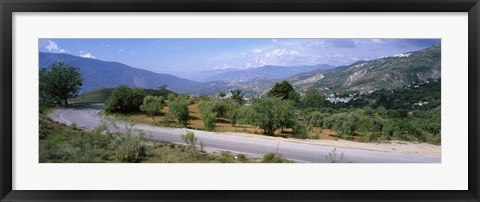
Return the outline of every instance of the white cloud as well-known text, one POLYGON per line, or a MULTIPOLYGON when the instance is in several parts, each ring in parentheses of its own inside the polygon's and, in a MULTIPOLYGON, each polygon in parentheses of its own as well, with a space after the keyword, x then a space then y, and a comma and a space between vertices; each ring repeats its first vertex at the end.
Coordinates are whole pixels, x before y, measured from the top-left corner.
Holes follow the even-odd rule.
POLYGON ((256 67, 260 66, 269 65, 294 65, 298 63, 299 62, 305 61, 311 58, 303 54, 296 50, 284 48, 279 48, 281 49, 275 49, 268 52, 266 52, 260 56, 259 55, 250 58, 251 64, 256 67))
POLYGON ((243 55, 247 55, 247 53, 245 52, 243 52, 239 54, 243 55))
POLYGON ((86 58, 96 59, 96 57, 91 54, 86 52, 80 51, 80 56, 86 58))
POLYGON ((262 50, 260 49, 255 49, 253 50, 252 51, 252 52, 257 54, 262 53, 262 50))
POLYGON ((137 53, 134 51, 132 51, 131 54, 134 55, 137 53))
POLYGON ((284 49, 277 49, 272 51, 271 55, 273 55, 277 57, 286 56, 300 56, 300 53, 298 51, 282 48, 284 49))
POLYGON ((252 64, 247 62, 248 63, 245 63, 244 67, 241 69, 247 69, 253 67, 252 64))
POLYGON ((120 49, 116 52, 121 53, 125 52, 125 49, 120 49))
POLYGON ((44 47, 48 52, 55 53, 67 53, 69 52, 65 50, 60 48, 56 42, 51 40, 48 40, 46 45, 44 47))
POLYGON ((256 57, 255 62, 256 66, 263 66, 267 64, 267 63, 264 59, 256 57))
POLYGON ((228 69, 230 66, 227 64, 225 63, 221 66, 216 66, 212 68, 215 70, 219 70, 228 69))
POLYGON ((278 44, 280 42, 276 39, 272 39, 272 43, 274 44, 278 44))

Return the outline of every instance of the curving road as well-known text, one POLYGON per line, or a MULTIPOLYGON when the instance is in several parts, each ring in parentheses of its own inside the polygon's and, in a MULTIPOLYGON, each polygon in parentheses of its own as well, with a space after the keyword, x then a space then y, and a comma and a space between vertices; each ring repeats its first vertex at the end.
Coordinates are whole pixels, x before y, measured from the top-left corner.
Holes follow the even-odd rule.
MULTIPOLYGON (((206 149, 220 151, 228 151, 236 153, 241 153, 252 156, 258 157, 262 156, 266 153, 277 152, 286 158, 300 162, 304 162, 327 163, 325 156, 333 150, 333 147, 315 145, 298 143, 284 141, 259 138, 230 135, 224 135, 220 133, 178 128, 167 128, 142 124, 136 124, 133 128, 145 131, 147 139, 165 142, 182 143, 181 135, 189 131, 194 132, 199 141, 203 141, 206 149)), ((441 158, 426 155, 389 152, 344 148, 336 148, 338 153, 344 153, 343 159, 345 162, 366 163, 441 163, 441 158)), ((70 125, 74 123, 78 126, 84 128, 94 128, 105 122, 110 122, 115 124, 119 128, 125 128, 127 123, 120 121, 116 121, 108 120, 100 115, 102 109, 102 105, 92 105, 79 107, 59 109, 52 111, 49 115, 53 120, 70 125)))

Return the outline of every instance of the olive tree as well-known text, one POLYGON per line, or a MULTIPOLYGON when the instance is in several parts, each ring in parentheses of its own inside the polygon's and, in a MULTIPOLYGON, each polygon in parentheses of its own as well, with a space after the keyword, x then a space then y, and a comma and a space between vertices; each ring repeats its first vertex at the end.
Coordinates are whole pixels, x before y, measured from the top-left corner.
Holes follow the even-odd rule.
POLYGON ((144 89, 138 88, 130 88, 124 85, 123 85, 114 89, 112 93, 109 97, 105 103, 105 110, 108 112, 113 112, 128 113, 135 112, 139 111, 145 97, 145 93, 144 89))
POLYGON ((189 102, 187 97, 185 96, 177 96, 177 98, 172 101, 169 105, 169 111, 168 113, 177 120, 177 122, 185 127, 188 125, 189 115, 189 111, 188 106, 189 102))
POLYGON ((260 128, 264 130, 264 134, 273 135, 276 130, 280 128, 287 128, 292 127, 294 122, 296 119, 296 110, 292 102, 283 100, 275 97, 270 97, 272 98, 263 99, 255 101, 252 106, 251 105, 252 110, 249 116, 250 122, 251 124, 260 128))
POLYGON ((83 80, 80 71, 78 67, 71 66, 66 64, 62 62, 52 64, 47 68, 41 68, 39 78, 40 96, 40 100, 44 102, 54 102, 63 103, 65 106, 68 105, 68 99, 78 96, 78 94, 83 84, 83 80))
POLYGON ((140 107, 140 110, 147 113, 148 115, 152 116, 152 120, 154 121, 156 115, 160 114, 161 110, 162 112, 164 102, 164 98, 161 96, 147 96, 143 99, 143 103, 140 107))

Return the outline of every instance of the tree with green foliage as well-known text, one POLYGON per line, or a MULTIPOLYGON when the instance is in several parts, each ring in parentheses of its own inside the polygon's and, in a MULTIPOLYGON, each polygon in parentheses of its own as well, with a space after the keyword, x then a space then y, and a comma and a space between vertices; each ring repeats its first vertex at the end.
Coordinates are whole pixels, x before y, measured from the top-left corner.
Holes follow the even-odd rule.
POLYGON ((169 103, 174 101, 176 97, 176 95, 172 93, 169 93, 167 97, 167 99, 169 102, 169 103))
POLYGON ((249 116, 249 123, 264 130, 264 134, 269 135, 273 135, 276 130, 280 128, 284 128, 291 127, 296 119, 296 109, 291 101, 281 100, 280 98, 272 97, 270 98, 257 100, 251 105, 252 110, 249 116))
POLYGON ((227 116, 229 119, 232 126, 235 126, 237 123, 242 124, 250 124, 249 119, 251 112, 252 111, 250 107, 244 106, 240 106, 242 107, 234 108, 232 109, 227 112, 227 116))
POLYGON ((83 84, 83 80, 80 71, 78 67, 71 66, 61 62, 50 64, 49 68, 41 68, 39 77, 40 97, 40 101, 49 103, 53 102, 62 103, 66 106, 68 105, 68 99, 78 96, 78 94, 83 84))
POLYGON ((276 120, 277 120, 282 132, 286 128, 292 128, 295 123, 297 115, 297 111, 295 107, 295 103, 293 101, 289 100, 283 100, 278 103, 277 102, 277 106, 273 107, 275 113, 277 117, 276 120))
POLYGON ((373 129, 374 125, 373 119, 371 117, 367 116, 364 110, 360 109, 356 109, 356 110, 352 112, 353 117, 355 122, 355 129, 354 129, 356 133, 362 136, 363 140, 368 140, 369 133, 371 133, 373 129))
POLYGON ((241 90, 237 88, 237 89, 232 90, 230 91, 232 95, 232 99, 241 106, 245 103, 244 95, 243 94, 241 90))
POLYGON ((229 110, 231 109, 231 106, 229 102, 224 100, 213 100, 212 109, 213 107, 213 112, 217 113, 217 117, 222 118, 224 118, 229 110))
POLYGON ((295 138, 302 139, 306 139, 308 136, 308 134, 311 129, 312 128, 308 126, 302 122, 298 120, 295 120, 292 125, 292 136, 295 138))
POLYGON ((319 91, 314 88, 310 88, 305 92, 305 96, 303 98, 302 103, 303 107, 310 108, 320 108, 324 106, 325 106, 325 96, 321 95, 319 91))
POLYGON ((334 114, 326 118, 325 117, 324 123, 327 127, 328 128, 335 130, 341 137, 347 139, 353 136, 353 135, 355 131, 355 120, 353 116, 349 113, 347 112, 344 112, 340 113, 334 114))
POLYGON ((224 100, 218 100, 214 99, 212 100, 202 100, 198 105, 200 112, 204 111, 205 112, 215 112, 219 118, 225 117, 227 112, 229 111, 231 107, 229 102, 224 100))
POLYGON ((205 128, 205 129, 210 131, 214 130, 216 124, 217 114, 216 109, 214 105, 215 101, 206 100, 202 100, 198 105, 199 110, 202 115, 201 118, 204 124, 205 128))
POLYGON ((224 91, 220 91, 219 96, 219 97, 223 97, 222 98, 226 96, 226 93, 224 91))
POLYGON ((189 99, 184 96, 179 95, 173 102, 169 103, 169 111, 168 113, 177 120, 177 123, 183 125, 185 128, 188 124, 189 118, 189 111, 188 107, 189 101, 187 100, 189 99))
POLYGON ((317 111, 312 111, 314 112, 306 113, 304 120, 309 124, 316 127, 323 127, 324 119, 325 117, 326 119, 327 115, 328 114, 317 111))
POLYGON ((204 124, 206 130, 211 131, 213 131, 215 129, 217 118, 217 113, 213 112, 205 112, 207 113, 202 113, 202 115, 201 117, 204 124))
POLYGON ((293 87, 288 81, 284 80, 285 81, 275 83, 274 87, 269 91, 267 95, 270 97, 278 97, 282 99, 283 100, 292 100, 297 102, 300 101, 300 95, 295 91, 293 87))
POLYGON ((105 103, 105 109, 107 112, 116 113, 114 112, 126 113, 137 112, 139 111, 145 97, 145 93, 144 89, 138 88, 130 88, 126 85, 122 85, 115 88, 105 103))
POLYGON ((152 116, 152 120, 154 121, 156 115, 160 114, 161 110, 162 111, 164 103, 164 98, 160 96, 149 96, 151 95, 144 97, 143 103, 140 107, 140 110, 147 113, 148 115, 152 116))

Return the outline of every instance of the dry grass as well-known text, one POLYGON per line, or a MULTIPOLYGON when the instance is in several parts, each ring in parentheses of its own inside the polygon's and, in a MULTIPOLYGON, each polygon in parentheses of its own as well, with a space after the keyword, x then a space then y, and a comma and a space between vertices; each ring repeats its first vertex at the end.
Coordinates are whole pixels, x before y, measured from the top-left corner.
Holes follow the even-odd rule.
MULTIPOLYGON (((118 156, 120 149, 115 143, 117 136, 101 132, 97 132, 90 130, 83 130, 62 124, 54 122, 41 113, 40 116, 39 163, 76 163, 80 162, 91 163, 121 163, 118 156), (91 147, 84 147, 92 145, 91 147)), ((262 159, 253 157, 247 157, 242 154, 235 154, 227 152, 198 151, 197 157, 194 156, 190 147, 183 145, 153 141, 144 140, 143 143, 145 147, 145 155, 138 159, 137 163, 260 163, 262 159)))

